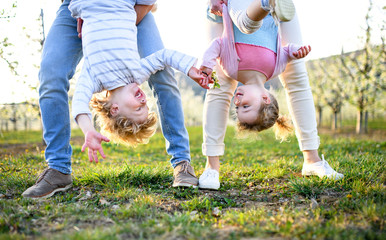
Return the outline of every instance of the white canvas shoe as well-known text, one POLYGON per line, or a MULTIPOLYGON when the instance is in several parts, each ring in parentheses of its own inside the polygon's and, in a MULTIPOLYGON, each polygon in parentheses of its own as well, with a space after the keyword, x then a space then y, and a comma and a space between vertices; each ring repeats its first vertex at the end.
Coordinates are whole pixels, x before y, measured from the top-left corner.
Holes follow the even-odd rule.
POLYGON ((295 14, 295 7, 292 1, 293 0, 269 0, 269 2, 267 2, 267 0, 263 1, 262 2, 262 8, 266 11, 271 12, 272 16, 276 16, 278 20, 285 22, 292 20, 295 14))
POLYGON ((315 175, 319 176, 321 178, 326 177, 330 179, 337 180, 341 179, 345 176, 342 174, 337 172, 329 166, 328 162, 324 159, 324 155, 322 153, 322 161, 316 162, 317 163, 308 164, 304 163, 303 166, 302 171, 302 175, 306 176, 315 175))
POLYGON ((219 176, 219 172, 213 169, 209 168, 207 169, 206 169, 200 177, 199 180, 199 188, 204 189, 218 190, 220 186, 219 176))

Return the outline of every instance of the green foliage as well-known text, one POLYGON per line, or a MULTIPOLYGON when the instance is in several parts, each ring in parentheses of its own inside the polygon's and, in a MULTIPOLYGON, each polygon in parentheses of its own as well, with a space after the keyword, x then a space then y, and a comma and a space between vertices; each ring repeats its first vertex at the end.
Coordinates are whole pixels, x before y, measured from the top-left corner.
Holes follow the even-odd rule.
MULTIPOLYGON (((21 193, 35 182, 36 177, 46 166, 43 149, 40 145, 41 132, 6 132, 0 141, 2 148, 0 155, 0 239, 201 239, 295 238, 300 239, 384 239, 386 235, 384 228, 386 216, 386 201, 384 184, 386 180, 385 169, 386 142, 367 138, 321 135, 321 150, 332 167, 345 174, 345 178, 340 181, 301 176, 302 156, 295 137, 291 137, 289 142, 280 143, 274 139, 273 132, 267 131, 257 136, 242 136, 230 127, 225 138, 226 150, 222 160, 219 192, 189 188, 172 188, 172 172, 164 146, 162 133, 157 133, 148 144, 132 149, 110 143, 103 145, 107 158, 98 164, 88 163, 86 154, 80 151, 83 139, 79 130, 72 133, 73 157, 72 162, 74 186, 65 193, 58 193, 46 200, 36 201, 21 198, 21 193)), ((201 154, 202 127, 189 128, 192 162, 198 176, 204 171, 205 159, 201 154)))

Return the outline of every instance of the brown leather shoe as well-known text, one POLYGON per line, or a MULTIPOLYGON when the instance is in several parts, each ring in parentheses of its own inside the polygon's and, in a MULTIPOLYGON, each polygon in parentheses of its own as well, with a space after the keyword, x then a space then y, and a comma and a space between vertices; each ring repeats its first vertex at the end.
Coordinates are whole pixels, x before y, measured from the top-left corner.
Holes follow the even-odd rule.
POLYGON ((51 197, 53 195, 57 192, 61 191, 65 191, 69 189, 72 185, 72 181, 71 174, 64 174, 56 170, 51 168, 47 168, 40 174, 35 184, 26 190, 22 195, 25 198, 39 199, 51 197))
POLYGON ((188 161, 183 161, 177 165, 174 169, 174 181, 172 186, 175 187, 192 187, 196 188, 198 185, 198 180, 194 172, 193 168, 188 161))

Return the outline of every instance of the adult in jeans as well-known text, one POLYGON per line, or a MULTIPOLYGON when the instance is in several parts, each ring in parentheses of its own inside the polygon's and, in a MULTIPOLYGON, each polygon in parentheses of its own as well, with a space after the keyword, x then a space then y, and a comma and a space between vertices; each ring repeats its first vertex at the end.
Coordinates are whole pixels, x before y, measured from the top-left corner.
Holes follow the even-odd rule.
MULTIPOLYGON (((43 124, 43 136, 46 143, 45 157, 48 167, 40 175, 34 185, 26 190, 22 195, 28 198, 46 198, 52 196, 55 192, 64 191, 70 188, 72 184, 71 171, 71 161, 72 149, 69 142, 71 133, 68 97, 68 92, 70 85, 69 81, 75 73, 75 69, 82 57, 82 49, 81 40, 78 36, 76 19, 72 18, 68 6, 71 0, 64 0, 57 13, 56 18, 47 36, 43 49, 41 67, 39 74, 40 85, 39 92, 39 100, 43 124)), ((172 68, 168 68, 151 76, 148 82, 157 102, 162 131, 166 141, 166 149, 168 154, 172 156, 170 160, 171 164, 174 169, 174 187, 183 186, 197 186, 198 181, 190 164, 190 150, 188 133, 184 124, 184 118, 180 94, 172 68)), ((141 57, 145 57, 159 50, 164 48, 159 32, 152 14, 148 12, 150 8, 145 12, 138 12, 138 50, 141 57)))
MULTIPOLYGON (((304 59, 299 59, 290 62, 283 73, 280 77, 281 82, 285 90, 290 114, 294 123, 295 131, 299 144, 300 149, 303 153, 304 159, 302 175, 316 175, 320 177, 326 177, 337 180, 343 178, 343 174, 338 173, 330 167, 323 157, 319 157, 318 149, 320 143, 317 128, 314 103, 304 59)), ((202 149, 203 154, 207 157, 206 171, 200 176, 199 183, 200 188, 212 189, 216 189, 220 188, 219 175, 220 162, 219 159, 224 153, 225 146, 224 143, 227 121, 217 121, 216 119, 228 119, 230 103, 238 82, 228 77, 222 72, 220 67, 216 67, 221 87, 208 90, 205 101, 204 110, 203 142, 202 149)), ((242 32, 248 34, 257 30, 260 23, 253 21, 253 19, 248 19, 247 9, 254 0, 240 0, 238 1, 231 0, 227 1, 229 12, 234 23, 242 32)), ((282 42, 283 46, 289 43, 295 43, 302 46, 302 38, 296 13, 292 21, 280 23, 282 42)), ((210 7, 212 14, 208 14, 209 21, 210 37, 212 39, 221 35, 222 31, 222 18, 217 16, 221 14, 222 8, 221 4, 225 2, 221 0, 210 0, 210 7)))

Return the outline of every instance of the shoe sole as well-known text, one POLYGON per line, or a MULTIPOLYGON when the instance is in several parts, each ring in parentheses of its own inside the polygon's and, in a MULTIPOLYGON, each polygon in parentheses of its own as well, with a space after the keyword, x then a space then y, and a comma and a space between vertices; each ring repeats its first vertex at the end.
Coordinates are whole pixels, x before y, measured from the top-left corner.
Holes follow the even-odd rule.
POLYGON ((199 186, 187 183, 179 183, 178 184, 174 184, 171 186, 176 188, 177 187, 191 187, 196 188, 199 186))
POLYGON ((293 0, 282 0, 280 1, 276 0, 275 3, 275 12, 280 21, 286 22, 292 20, 295 14, 295 7, 292 1, 293 0))
POLYGON ((320 178, 326 178, 334 180, 340 180, 344 178, 344 174, 343 176, 339 175, 334 175, 328 176, 326 175, 321 177, 317 174, 311 173, 303 173, 302 171, 302 176, 308 177, 311 176, 318 176, 320 178))
POLYGON ((58 188, 47 194, 42 196, 34 197, 25 197, 23 196, 24 198, 35 199, 35 200, 44 199, 48 198, 52 196, 56 193, 58 192, 62 192, 66 191, 73 186, 71 185, 73 184, 70 184, 68 185, 63 188, 58 188))
POLYGON ((215 188, 217 187, 207 186, 204 185, 204 186, 201 185, 197 186, 200 188, 198 189, 209 190, 218 190, 219 188, 220 187, 215 188))

